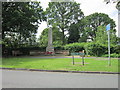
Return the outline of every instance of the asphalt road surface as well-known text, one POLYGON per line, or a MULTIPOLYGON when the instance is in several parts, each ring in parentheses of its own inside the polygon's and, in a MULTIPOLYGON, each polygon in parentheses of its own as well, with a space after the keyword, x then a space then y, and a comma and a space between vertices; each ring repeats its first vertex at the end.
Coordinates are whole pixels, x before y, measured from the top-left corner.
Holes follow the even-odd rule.
POLYGON ((118 88, 118 75, 116 74, 92 74, 76 73, 67 73, 51 72, 44 72, 28 71, 23 71, 7 70, 2 70, 2 88, 118 88))

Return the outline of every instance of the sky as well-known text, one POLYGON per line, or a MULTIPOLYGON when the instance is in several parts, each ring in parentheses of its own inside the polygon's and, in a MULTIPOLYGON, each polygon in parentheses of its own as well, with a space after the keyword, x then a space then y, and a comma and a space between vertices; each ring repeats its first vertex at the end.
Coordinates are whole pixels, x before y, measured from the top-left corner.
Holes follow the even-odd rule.
MULTIPOLYGON (((115 22, 117 26, 116 28, 118 31, 118 11, 115 6, 116 6, 116 3, 112 3, 112 2, 108 4, 105 3, 104 0, 73 0, 76 1, 78 3, 80 3, 80 7, 83 12, 85 16, 87 16, 96 12, 100 13, 104 13, 109 15, 109 17, 113 19, 115 22)), ((39 37, 40 36, 42 31, 46 28, 47 28, 47 26, 46 22, 42 22, 39 26, 37 33, 38 31, 37 36, 38 39, 39 37)), ((49 4, 50 0, 36 0, 41 2, 41 6, 42 6, 44 10, 48 7, 48 2, 49 4)), ((118 35, 117 33, 116 35, 118 35)))

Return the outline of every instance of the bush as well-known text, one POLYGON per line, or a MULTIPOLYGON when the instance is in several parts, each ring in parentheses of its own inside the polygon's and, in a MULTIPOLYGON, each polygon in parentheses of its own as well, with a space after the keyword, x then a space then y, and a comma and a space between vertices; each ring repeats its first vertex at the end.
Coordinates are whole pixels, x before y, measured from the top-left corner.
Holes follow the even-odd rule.
POLYGON ((97 56, 101 56, 106 53, 107 49, 106 46, 101 45, 97 43, 89 43, 85 45, 85 49, 88 54, 90 55, 97 56))
POLYGON ((64 46, 57 46, 53 48, 55 49, 53 50, 65 50, 64 46))
POLYGON ((84 45, 87 43, 71 43, 73 44, 68 44, 64 46, 65 49, 70 51, 71 52, 78 52, 84 50, 84 45))
POLYGON ((116 45, 114 48, 114 53, 115 53, 119 54, 120 52, 120 45, 116 45))
POLYGON ((46 51, 46 47, 21 47, 19 48, 2 48, 2 55, 5 56, 11 56, 12 55, 12 51, 15 50, 19 51, 23 54, 21 55, 29 55, 30 51, 38 50, 41 51, 46 51), (6 54, 3 52, 7 51, 7 53, 6 54))
MULTIPOLYGON (((105 45, 106 44, 101 44, 93 42, 88 42, 90 43, 76 43, 68 44, 64 46, 65 49, 70 51, 70 54, 72 52, 76 52, 80 51, 85 50, 85 52, 87 55, 96 56, 101 56, 106 54, 107 56, 108 50, 108 45, 107 44, 105 45)), ((111 45, 110 48, 110 52, 113 53, 119 54, 120 52, 120 45, 111 45)), ((118 57, 116 56, 113 54, 112 53, 113 57, 115 57, 113 56, 118 57)))
MULTIPOLYGON (((116 58, 120 58, 120 54, 112 53, 114 54, 110 54, 110 57, 116 58)), ((102 55, 102 57, 108 57, 108 54, 104 54, 106 55, 102 55)))

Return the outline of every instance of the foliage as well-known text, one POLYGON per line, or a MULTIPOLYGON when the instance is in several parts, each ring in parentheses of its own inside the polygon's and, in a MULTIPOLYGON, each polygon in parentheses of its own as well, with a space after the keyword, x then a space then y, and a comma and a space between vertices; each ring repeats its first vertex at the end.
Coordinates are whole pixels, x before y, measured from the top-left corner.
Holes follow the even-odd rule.
POLYGON ((85 43, 74 43, 70 44, 66 44, 64 47, 65 49, 70 51, 71 52, 78 52, 84 50, 84 47, 85 43))
MULTIPOLYGON (((120 9, 120 0, 112 0, 113 3, 116 3, 116 7, 119 11, 120 9)), ((111 1, 109 0, 105 0, 103 1, 107 3, 105 4, 111 3, 111 1)))
MULTIPOLYGON (((120 54, 113 53, 109 55, 111 56, 109 57, 116 58, 120 58, 120 54)), ((106 55, 102 55, 102 57, 108 57, 108 54, 104 54, 106 55)))
POLYGON ((39 40, 40 46, 47 46, 48 40, 48 28, 47 28, 43 30, 40 36, 39 40))
MULTIPOLYGON (((52 40, 53 38, 53 43, 54 47, 61 45, 62 45, 61 35, 63 35, 61 33, 56 26, 53 26, 52 29, 52 38, 53 36, 52 40)), ((46 30, 45 28, 41 34, 40 39, 39 37, 40 46, 47 46, 48 42, 48 29, 50 28, 46 28, 46 30)))
POLYGON ((39 47, 35 46, 37 47, 33 46, 26 46, 28 47, 23 47, 15 48, 17 47, 11 48, 9 47, 2 49, 2 54, 3 58, 5 56, 12 56, 12 52, 13 50, 18 51, 20 52, 22 56, 29 55, 30 53, 30 51, 45 51, 46 49, 46 47, 39 47), (6 55, 5 53, 4 55, 4 51, 7 51, 6 55))
MULTIPOLYGON (((95 42, 100 44, 107 45, 108 43, 108 33, 107 35, 108 31, 107 33, 106 28, 105 26, 98 26, 96 33, 96 36, 94 40, 95 42)), ((117 43, 117 38, 115 32, 112 30, 110 30, 110 44, 113 45, 111 44, 116 45, 117 43)))
POLYGON ((93 41, 96 37, 97 28, 100 26, 106 26, 108 24, 112 25, 111 26, 112 31, 115 33, 116 32, 115 27, 116 27, 115 22, 116 21, 112 21, 114 20, 110 18, 107 14, 101 13, 94 13, 92 14, 88 16, 87 16, 80 21, 80 22, 82 25, 81 24, 82 28, 82 30, 80 27, 80 40, 82 38, 87 40, 83 40, 86 41, 88 40, 86 39, 89 39, 93 41))
MULTIPOLYGON (((100 43, 93 42, 89 42, 87 43, 76 43, 66 44, 64 47, 65 49, 70 51, 71 52, 78 52, 84 50, 85 50, 86 55, 97 56, 101 56, 108 53, 108 45, 106 44, 107 45, 100 43)), ((111 52, 111 54, 114 53, 118 53, 116 54, 120 53, 120 48, 119 50, 120 46, 119 45, 115 45, 111 44, 110 48, 111 52)))
POLYGON ((62 34, 62 43, 63 45, 67 43, 65 39, 66 39, 67 35, 66 37, 67 33, 66 35, 65 32, 69 32, 71 24, 75 23, 75 24, 84 16, 83 13, 80 8, 80 4, 79 4, 75 2, 51 2, 50 1, 49 6, 46 10, 47 15, 48 19, 48 21, 49 25, 53 25, 51 26, 55 25, 59 28, 58 29, 62 34))
POLYGON ((115 45, 114 48, 114 53, 119 54, 120 54, 120 45, 115 45))
POLYGON ((116 6, 117 9, 120 10, 120 2, 119 0, 116 6))
POLYGON ((71 24, 69 32, 68 43, 73 43, 78 42, 78 41, 80 37, 78 27, 80 27, 76 24, 74 23, 72 24, 71 24))
MULTIPOLYGON (((22 47, 36 46, 38 46, 38 43, 36 41, 36 36, 34 35, 30 35, 32 36, 28 38, 30 39, 24 40, 22 40, 18 37, 20 36, 13 37, 15 36, 7 37, 5 38, 3 43, 1 44, 5 45, 5 47, 17 48, 22 47)), ((4 46, 3 45, 3 47, 4 47, 4 46)))
POLYGON ((106 53, 107 49, 106 47, 98 43, 89 43, 85 45, 85 49, 88 54, 94 56, 100 56, 106 53))
POLYGON ((53 50, 65 50, 64 46, 57 46, 53 48, 55 49, 53 50))
POLYGON ((10 47, 15 46, 16 48, 16 44, 18 46, 21 44, 25 44, 27 42, 31 43, 32 41, 34 44, 35 38, 35 33, 37 33, 38 23, 39 25, 41 21, 45 20, 44 13, 42 7, 41 7, 39 2, 3 2, 2 5, 2 38, 4 43, 2 44, 8 45, 10 47))

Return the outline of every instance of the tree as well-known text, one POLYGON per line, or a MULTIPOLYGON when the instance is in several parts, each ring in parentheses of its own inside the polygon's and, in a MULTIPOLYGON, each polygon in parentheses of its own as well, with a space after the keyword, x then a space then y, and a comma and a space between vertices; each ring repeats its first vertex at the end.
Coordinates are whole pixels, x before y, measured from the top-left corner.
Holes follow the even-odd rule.
POLYGON ((67 36, 66 32, 69 32, 71 24, 75 23, 75 24, 84 17, 84 15, 80 8, 80 4, 79 4, 75 2, 50 2, 49 4, 49 8, 47 8, 46 12, 48 17, 48 21, 49 25, 53 25, 56 24, 56 25, 61 33, 62 33, 62 41, 63 45, 66 44, 66 36, 67 38, 66 34, 67 36))
POLYGON ((47 28, 43 30, 39 38, 39 40, 40 46, 47 46, 48 40, 48 28, 47 28))
MULTIPOLYGON (((62 34, 55 25, 54 27, 53 25, 52 29, 53 41, 53 45, 56 46, 62 45, 62 41, 61 36, 62 34)), ((39 37, 40 46, 47 46, 48 42, 48 29, 50 28, 46 28, 46 30, 45 28, 41 34, 40 39, 39 37)))
MULTIPOLYGON (((99 26, 97 29, 96 35, 95 42, 100 44, 107 45, 108 43, 108 37, 107 33, 106 28, 105 26, 99 26)), ((117 39, 116 34, 112 31, 114 30, 110 30, 110 42, 113 46, 113 44, 116 45, 117 41, 117 39)))
POLYGON ((19 47, 19 43, 25 44, 23 43, 30 41, 35 41, 29 37, 33 37, 37 32, 38 24, 40 24, 41 21, 45 20, 44 13, 42 7, 41 7, 39 2, 3 2, 2 5, 2 39, 4 43, 8 43, 9 44, 10 41, 11 41, 11 43, 16 43, 19 47), (9 40, 10 40, 9 42, 8 40, 9 40))
MULTIPOLYGON (((116 3, 116 7, 119 11, 120 9, 120 0, 112 0, 113 3, 116 3)), ((103 1, 107 3, 105 4, 111 3, 111 1, 109 0, 105 0, 103 1)))
POLYGON ((75 23, 71 24, 69 32, 68 43, 71 43, 78 42, 78 41, 80 37, 78 28, 78 24, 73 24, 75 23))
POLYGON ((96 33, 98 26, 102 25, 105 26, 108 24, 111 24, 111 30, 112 28, 113 32, 116 32, 116 28, 115 30, 116 24, 115 26, 115 21, 112 20, 114 19, 112 19, 107 15, 103 13, 95 13, 93 14, 92 14, 88 16, 87 16, 83 19, 82 20, 83 23, 82 28, 83 28, 81 32, 80 30, 81 34, 80 32, 80 36, 82 39, 82 36, 86 36, 86 39, 91 39, 93 41, 96 37, 96 33))
POLYGON ((119 1, 116 6, 116 7, 120 12, 120 1, 119 1))

